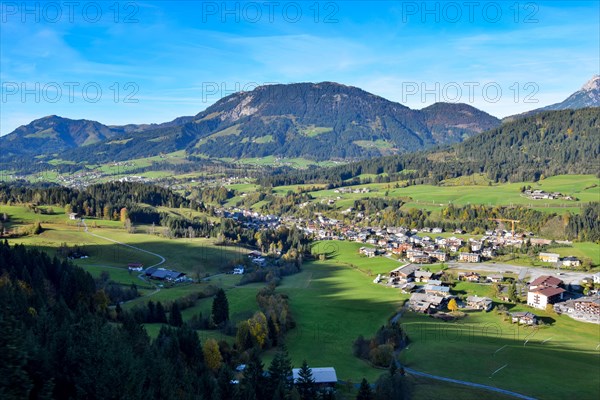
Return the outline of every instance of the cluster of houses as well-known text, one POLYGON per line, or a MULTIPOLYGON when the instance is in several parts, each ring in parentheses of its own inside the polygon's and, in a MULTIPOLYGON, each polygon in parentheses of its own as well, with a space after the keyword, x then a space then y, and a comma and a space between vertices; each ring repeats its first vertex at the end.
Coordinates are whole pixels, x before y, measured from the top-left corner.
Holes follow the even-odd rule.
MULTIPOLYGON (((104 175, 102 172, 95 170, 91 171, 78 172, 74 174, 58 174, 57 179, 56 177, 58 183, 64 186, 71 187, 81 188, 86 187, 95 182, 99 179, 104 175)), ((27 179, 26 177, 22 177, 22 179, 27 179)), ((20 177, 14 177, 18 179, 20 177)))
POLYGON ((240 222, 242 226, 251 229, 271 228, 275 229, 282 225, 282 221, 278 216, 270 214, 264 215, 255 211, 236 208, 232 210, 219 209, 215 211, 217 215, 225 218, 229 218, 240 222))
POLYGON ((248 257, 252 263, 253 264, 257 266, 262 267, 266 266, 266 260, 259 251, 253 251, 248 254, 248 257))
POLYGON ((557 199, 568 200, 576 200, 572 196, 566 195, 559 192, 554 192, 550 193, 542 190, 524 190, 523 195, 530 199, 535 200, 540 200, 544 199, 553 200, 557 199))
POLYGON ((481 261, 483 257, 490 258, 493 256, 494 252, 492 248, 481 249, 482 243, 472 239, 468 240, 472 249, 477 249, 476 252, 459 252, 459 249, 467 244, 461 239, 457 238, 439 238, 433 241, 428 237, 423 238, 416 236, 411 238, 409 242, 390 242, 383 240, 367 240, 367 243, 374 244, 380 247, 375 248, 371 247, 360 247, 359 252, 368 257, 374 257, 378 255, 394 255, 405 258, 412 263, 417 264, 424 264, 434 262, 445 262, 449 260, 449 252, 458 252, 457 261, 468 263, 477 263, 481 261))
POLYGON ((370 192, 370 189, 365 187, 363 188, 358 188, 354 189, 350 187, 341 187, 334 190, 334 193, 339 194, 350 193, 354 193, 356 194, 361 193, 365 194, 370 192))
MULTIPOLYGON (((255 211, 236 208, 232 210, 216 210, 219 215, 239 221, 245 227, 256 229, 269 228, 276 229, 281 226, 294 226, 316 240, 344 240, 371 245, 360 248, 360 252, 368 257, 396 255, 416 264, 448 261, 452 255, 461 263, 476 263, 495 257, 497 250, 504 247, 521 247, 527 239, 533 245, 551 244, 550 240, 539 238, 533 238, 531 233, 522 234, 500 229, 487 231, 481 239, 439 236, 445 231, 440 227, 425 227, 421 229, 410 229, 402 227, 360 227, 355 224, 327 217, 320 213, 309 219, 292 216, 263 215, 255 211)), ((566 265, 576 267, 580 265, 580 261, 573 257, 563 259, 566 265)), ((355 219, 368 218, 358 212, 355 219)), ((455 230, 454 235, 463 235, 465 231, 455 230)), ((352 212, 356 211, 351 208, 345 211, 352 212)), ((567 241, 560 242, 556 243, 571 244, 567 241)))
MULTIPOLYGON (((428 271, 421 270, 419 266, 412 264, 408 264, 392 270, 389 274, 387 285, 399 288, 406 293, 412 293, 407 305, 410 310, 421 313, 431 314, 444 309, 450 299, 457 296, 452 295, 450 291, 450 287, 445 285, 439 278, 438 275, 428 271), (425 283, 425 285, 417 285, 417 283, 425 283)), ((493 305, 491 299, 486 297, 468 296, 463 308, 468 309, 490 311, 493 305)))
POLYGON ((581 266, 581 261, 577 258, 573 256, 569 256, 562 258, 558 253, 552 253, 540 252, 538 256, 539 260, 543 262, 550 263, 560 263, 563 267, 576 268, 581 266))
MULTIPOLYGON (((539 277, 530 283, 527 298, 527 304, 533 308, 544 309, 550 304, 558 314, 565 314, 575 319, 580 320, 585 322, 600 323, 600 297, 597 293, 594 295, 567 299, 563 281, 556 277, 546 275, 539 277)), ((596 283, 600 283, 600 272, 593 276, 596 283)))
MULTIPOLYGON (((405 293, 411 294, 407 304, 409 310, 420 313, 431 314, 445 310, 450 299, 457 297, 451 293, 451 289, 442 282, 437 275, 429 271, 421 270, 419 266, 414 264, 406 264, 391 271, 388 277, 378 276, 373 282, 380 283, 387 282, 388 286, 399 288, 405 293)), ((564 281, 554 276, 545 275, 532 280, 527 289, 527 305, 533 308, 544 310, 551 304, 555 311, 586 322, 600 323, 600 295, 596 294, 592 296, 567 299, 564 281)), ((470 310, 490 311, 493 307, 493 300, 488 297, 482 297, 475 295, 469 295, 462 301, 457 302, 462 309, 470 310)), ((484 277, 476 272, 459 272, 458 278, 469 282, 490 283, 502 282, 505 278, 498 273, 484 277)), ((538 318, 534 313, 527 311, 510 313, 513 322, 528 325, 534 325, 538 323, 538 318)), ((505 289, 500 295, 501 300, 508 301, 508 295, 505 289)), ((600 272, 594 275, 594 282, 600 283, 600 272)))

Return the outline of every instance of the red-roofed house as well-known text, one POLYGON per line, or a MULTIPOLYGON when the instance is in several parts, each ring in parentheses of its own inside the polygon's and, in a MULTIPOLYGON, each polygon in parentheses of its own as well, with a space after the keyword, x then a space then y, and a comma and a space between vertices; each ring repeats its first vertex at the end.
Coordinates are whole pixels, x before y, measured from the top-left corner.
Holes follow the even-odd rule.
POLYGON ((540 276, 531 283, 528 291, 527 304, 532 307, 540 309, 545 309, 548 304, 553 304, 562 299, 565 291, 562 287, 563 283, 561 279, 551 276, 540 276))
POLYGON ((539 287, 557 287, 562 286, 563 282, 562 280, 558 278, 553 276, 544 275, 539 277, 530 283, 530 290, 535 289, 539 287))

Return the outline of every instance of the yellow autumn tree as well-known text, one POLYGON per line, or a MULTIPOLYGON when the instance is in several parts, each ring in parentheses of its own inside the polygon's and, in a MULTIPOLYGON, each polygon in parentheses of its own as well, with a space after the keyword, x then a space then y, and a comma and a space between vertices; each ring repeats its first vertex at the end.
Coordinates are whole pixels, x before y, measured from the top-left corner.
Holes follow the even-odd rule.
POLYGON ((452 312, 454 312, 458 310, 458 305, 455 299, 453 297, 448 303, 448 309, 452 312))
POLYGON ((251 335, 260 348, 263 348, 266 342, 268 335, 268 329, 267 320, 265 314, 259 311, 258 310, 248 321, 248 327, 251 335))
POLYGON ((207 367, 214 371, 218 371, 221 366, 222 362, 222 358, 217 341, 213 339, 207 339, 205 342, 202 350, 207 367))
POLYGON ((129 217, 128 211, 127 208, 123 207, 120 211, 120 221, 123 223, 125 223, 129 217))

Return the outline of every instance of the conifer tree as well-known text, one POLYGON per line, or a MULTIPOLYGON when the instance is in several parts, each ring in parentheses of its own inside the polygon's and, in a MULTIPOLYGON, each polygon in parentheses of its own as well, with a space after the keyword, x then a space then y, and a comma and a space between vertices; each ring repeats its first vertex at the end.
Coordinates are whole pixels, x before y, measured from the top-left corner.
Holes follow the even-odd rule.
POLYGON ((180 308, 177 302, 174 302, 172 306, 170 315, 169 320, 169 324, 175 327, 181 327, 183 324, 182 314, 181 313, 180 308))
POLYGON ((302 400, 316 400, 316 385, 313 377, 312 372, 307 363, 305 359, 298 373, 298 378, 295 383, 302 400))
POLYGON ((229 320, 229 307, 228 300, 225 293, 223 289, 219 289, 216 294, 213 301, 212 306, 212 315, 213 321, 216 325, 220 325, 224 323, 229 320))
POLYGON ((359 390, 357 395, 356 400, 373 400, 374 398, 373 392, 368 382, 364 377, 361 382, 359 390))

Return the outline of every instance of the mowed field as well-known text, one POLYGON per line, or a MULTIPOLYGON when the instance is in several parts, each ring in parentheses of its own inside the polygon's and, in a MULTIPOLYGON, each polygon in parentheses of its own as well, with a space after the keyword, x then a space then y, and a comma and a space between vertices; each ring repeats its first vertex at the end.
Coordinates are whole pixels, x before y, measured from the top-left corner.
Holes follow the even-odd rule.
POLYGON ((476 312, 468 313, 466 318, 455 323, 437 322, 428 316, 406 313, 400 321, 408 332, 411 343, 400 355, 400 361, 408 367, 433 374, 500 387, 543 399, 563 399, 568 398, 595 399, 600 396, 599 378, 600 373, 600 326, 576 321, 566 316, 559 316, 520 305, 510 311, 533 311, 551 325, 535 328, 518 326, 505 321, 493 309, 490 313, 476 312))

